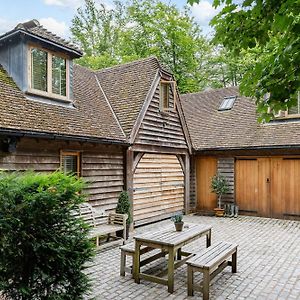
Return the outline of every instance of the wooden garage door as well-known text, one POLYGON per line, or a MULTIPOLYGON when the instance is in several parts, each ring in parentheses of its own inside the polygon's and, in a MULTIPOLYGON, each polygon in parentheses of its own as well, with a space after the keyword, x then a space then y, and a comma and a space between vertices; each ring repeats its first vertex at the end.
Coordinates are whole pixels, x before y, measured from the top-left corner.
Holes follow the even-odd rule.
POLYGON ((183 211, 184 207, 184 175, 180 163, 175 155, 144 154, 138 165, 134 174, 133 184, 134 188, 133 199, 133 212, 135 225, 139 225, 166 218, 172 215, 176 212, 183 211))
POLYGON ((294 158, 258 158, 256 159, 238 159, 236 162, 236 200, 242 213, 252 213, 260 216, 280 218, 300 218, 300 191, 299 187, 300 173, 300 159, 294 158))
POLYGON ((217 199, 216 194, 211 192, 211 181, 212 177, 216 174, 217 170, 217 158, 213 157, 200 157, 202 158, 197 158, 196 162, 197 194, 197 210, 208 212, 213 212, 214 207, 215 208, 217 203, 217 199))

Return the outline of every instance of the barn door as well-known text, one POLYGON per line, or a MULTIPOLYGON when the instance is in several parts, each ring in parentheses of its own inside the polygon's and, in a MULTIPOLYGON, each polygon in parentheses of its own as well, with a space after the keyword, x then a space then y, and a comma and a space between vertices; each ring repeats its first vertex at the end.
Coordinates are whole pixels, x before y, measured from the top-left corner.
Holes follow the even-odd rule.
POLYGON ((184 207, 184 174, 179 161, 176 155, 154 154, 148 154, 143 155, 135 171, 133 181, 134 190, 133 195, 133 213, 135 225, 138 225, 148 223, 170 217, 172 215, 177 212, 183 211, 184 207))
POLYGON ((239 207, 240 213, 254 214, 258 214, 258 203, 259 199, 258 188, 259 184, 258 167, 258 159, 238 159, 236 162, 236 201, 239 207))
POLYGON ((299 187, 300 177, 300 159, 294 158, 273 157, 271 158, 236 159, 236 201, 240 208, 241 213, 254 214, 260 216, 278 218, 300 218, 300 191, 299 187))
POLYGON ((211 192, 211 180, 213 176, 217 173, 217 158, 213 157, 200 157, 202 158, 197 158, 196 162, 197 194, 197 210, 204 211, 209 211, 213 212, 213 210, 217 204, 217 199, 216 194, 211 192))
POLYGON ((300 158, 273 158, 272 162, 272 216, 274 217, 295 218, 300 219, 300 190, 299 186, 300 178, 300 158))

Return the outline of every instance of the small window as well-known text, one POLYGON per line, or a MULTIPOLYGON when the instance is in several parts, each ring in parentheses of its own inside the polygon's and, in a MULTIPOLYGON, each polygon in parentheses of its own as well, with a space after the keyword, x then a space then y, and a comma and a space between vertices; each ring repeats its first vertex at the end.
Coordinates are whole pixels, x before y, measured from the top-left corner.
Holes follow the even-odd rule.
POLYGON ((231 96, 227 97, 224 97, 224 98, 219 108, 219 111, 229 110, 232 109, 232 108, 237 97, 235 96, 231 96))
POLYGON ((169 100, 170 94, 170 84, 167 82, 161 82, 160 87, 160 105, 161 111, 165 111, 169 109, 170 103, 170 98, 169 100))
POLYGON ((61 154, 61 168, 62 172, 76 174, 76 176, 80 177, 81 173, 80 153, 81 152, 66 152, 62 151, 61 154))
POLYGON ((30 51, 30 76, 29 80, 30 84, 29 88, 29 92, 40 95, 48 97, 56 98, 64 100, 68 100, 68 60, 64 57, 58 55, 49 51, 31 46, 30 51))

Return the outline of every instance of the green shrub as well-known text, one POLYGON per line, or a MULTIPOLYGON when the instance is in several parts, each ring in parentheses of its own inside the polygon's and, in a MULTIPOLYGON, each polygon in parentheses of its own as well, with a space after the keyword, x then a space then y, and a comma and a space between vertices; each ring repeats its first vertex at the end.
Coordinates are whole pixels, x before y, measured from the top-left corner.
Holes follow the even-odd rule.
POLYGON ((87 237, 88 227, 79 219, 75 219, 71 214, 84 200, 84 196, 80 192, 84 186, 83 182, 70 175, 65 175, 58 172, 51 174, 42 174, 30 172, 22 173, 8 173, 0 172, 0 289, 4 295, 11 299, 33 300, 38 299, 83 299, 83 295, 90 287, 89 279, 84 273, 85 263, 91 259, 94 253, 93 245, 87 237))
POLYGON ((216 193, 218 196, 218 208, 221 208, 221 201, 222 195, 228 193, 229 190, 229 186, 227 181, 225 177, 221 175, 217 174, 214 176, 213 177, 211 182, 211 186, 212 192, 216 193))
POLYGON ((132 220, 130 208, 130 204, 129 197, 127 191, 122 191, 119 196, 117 205, 116 209, 116 213, 127 214, 128 216, 126 223, 129 224, 133 221, 132 220))

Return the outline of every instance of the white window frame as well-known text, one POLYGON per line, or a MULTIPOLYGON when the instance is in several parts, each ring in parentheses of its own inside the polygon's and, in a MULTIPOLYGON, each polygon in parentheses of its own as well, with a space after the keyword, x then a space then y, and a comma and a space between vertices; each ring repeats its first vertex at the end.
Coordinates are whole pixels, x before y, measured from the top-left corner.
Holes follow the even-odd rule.
POLYGON ((53 98, 65 101, 70 102, 70 92, 69 75, 69 71, 70 61, 68 57, 62 54, 54 52, 36 45, 29 45, 28 50, 28 92, 30 93, 49 98, 53 98), (36 89, 32 88, 32 71, 31 50, 34 49, 38 49, 47 52, 47 91, 43 91, 36 89), (60 95, 52 92, 52 57, 54 56, 59 57, 65 59, 66 61, 66 96, 60 95))

